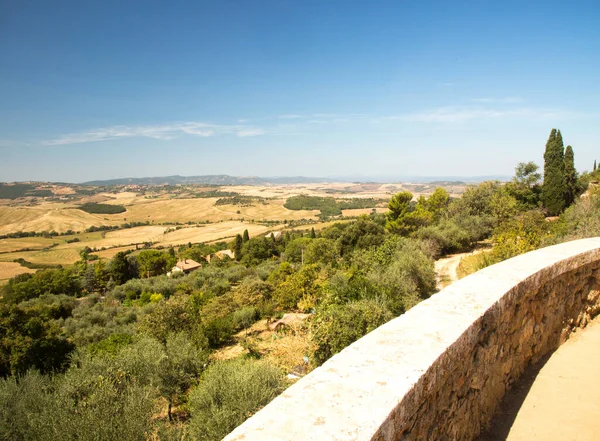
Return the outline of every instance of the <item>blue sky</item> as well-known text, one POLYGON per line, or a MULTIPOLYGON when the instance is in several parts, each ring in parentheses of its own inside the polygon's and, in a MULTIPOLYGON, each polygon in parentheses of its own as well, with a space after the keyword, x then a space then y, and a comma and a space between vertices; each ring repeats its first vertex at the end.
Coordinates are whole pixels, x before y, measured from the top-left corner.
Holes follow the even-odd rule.
POLYGON ((415 176, 511 175, 517 162, 533 160, 541 165, 545 142, 552 127, 560 128, 566 143, 574 147, 578 170, 589 169, 600 154, 600 3, 593 1, 301 1, 287 0, 153 1, 101 0, 52 1, 2 0, 0 8, 0 181, 27 180, 80 181, 125 177, 215 174, 274 176, 415 176))

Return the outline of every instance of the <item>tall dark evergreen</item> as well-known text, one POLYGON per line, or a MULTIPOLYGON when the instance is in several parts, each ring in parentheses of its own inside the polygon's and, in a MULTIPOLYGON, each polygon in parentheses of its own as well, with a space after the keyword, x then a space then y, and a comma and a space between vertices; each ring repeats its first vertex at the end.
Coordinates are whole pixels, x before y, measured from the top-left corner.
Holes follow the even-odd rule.
POLYGON ((237 234, 235 238, 233 250, 235 259, 239 261, 241 259, 242 251, 243 239, 241 235, 237 234))
POLYGON ((249 233, 247 229, 245 231, 244 229, 243 236, 243 241, 244 243, 248 241, 249 239, 249 233))
POLYGON ((547 142, 544 157, 544 180, 542 188, 542 199, 549 215, 554 216, 559 214, 564 210, 565 206, 566 184, 564 170, 564 146, 560 130, 552 129, 551 133, 547 142))
POLYGON ((597 169, 597 164, 595 159, 594 162, 593 171, 596 171, 597 169))
POLYGON ((570 206, 574 202, 577 192, 577 174, 574 163, 574 153, 572 148, 570 145, 566 147, 564 158, 564 172, 566 189, 565 202, 565 207, 570 206))

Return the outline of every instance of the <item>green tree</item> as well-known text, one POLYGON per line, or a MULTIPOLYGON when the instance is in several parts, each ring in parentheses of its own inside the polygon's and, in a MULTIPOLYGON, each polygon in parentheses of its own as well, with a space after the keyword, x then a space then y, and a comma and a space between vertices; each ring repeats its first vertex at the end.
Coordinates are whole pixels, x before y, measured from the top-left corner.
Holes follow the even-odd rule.
POLYGON ((304 237, 300 237, 290 241, 287 245, 285 249, 285 260, 290 262, 299 263, 302 261, 302 257, 304 252, 308 246, 311 242, 311 239, 304 237))
POLYGON ((156 276, 167 272, 176 264, 176 259, 169 254, 156 250, 145 250, 140 252, 137 258, 139 269, 139 274, 141 278, 145 277, 156 276))
POLYGON ((250 239, 248 230, 246 228, 243 233, 243 241, 244 243, 248 241, 250 239))
POLYGON ((287 277, 276 288, 273 296, 278 306, 284 310, 298 309, 311 309, 321 296, 322 286, 322 282, 319 278, 320 274, 320 269, 318 265, 314 264, 306 264, 298 271, 293 273, 287 277))
POLYGON ((332 305, 319 311, 316 315, 312 327, 312 340, 313 348, 312 357, 315 363, 319 365, 355 341, 393 318, 393 314, 376 300, 365 299, 341 305, 332 305))
POLYGON ((265 405, 278 395, 284 389, 284 382, 281 370, 263 361, 258 361, 247 359, 235 359, 228 361, 217 361, 206 369, 198 386, 190 390, 189 405, 191 416, 191 427, 196 439, 200 441, 216 441, 221 439, 258 409, 265 405))
POLYGON ((434 223, 438 221, 446 211, 448 207, 450 199, 450 194, 443 188, 439 187, 427 198, 426 203, 427 210, 432 214, 434 223))
POLYGON ((311 239, 315 239, 316 237, 316 235, 314 227, 311 228, 310 237, 311 239))
POLYGON ((242 246, 242 262, 246 264, 255 265, 259 264, 262 261, 278 255, 280 253, 272 239, 263 237, 256 237, 251 239, 242 246))
POLYGON ((188 335, 195 334, 198 326, 199 318, 195 312, 189 295, 177 294, 168 299, 158 302, 153 309, 142 318, 139 323, 139 331, 152 337, 163 343, 166 342, 167 338, 170 333, 187 333, 188 335))
POLYGON ((402 191, 393 196, 388 204, 389 211, 387 214, 387 219, 386 228, 392 232, 403 233, 405 229, 403 219, 410 210, 410 203, 413 197, 412 193, 406 191, 402 191))
POLYGON ((541 179, 541 175, 538 171, 540 167, 532 161, 526 163, 522 162, 517 165, 515 169, 515 175, 510 183, 506 183, 506 189, 510 195, 516 199, 521 209, 529 209, 538 208, 541 195, 541 189, 539 182, 541 179))
POLYGON ((597 165, 596 160, 594 160, 593 171, 596 171, 597 169, 597 165))
POLYGON ((500 223, 514 216, 517 212, 517 200, 512 196, 509 193, 506 189, 502 188, 502 189, 494 193, 490 201, 490 206, 492 211, 492 215, 496 218, 499 224, 500 223))
POLYGON ((467 186, 461 198, 453 202, 449 210, 452 215, 465 216, 463 215, 474 216, 492 216, 492 212, 491 201, 493 196, 501 187, 497 181, 486 181, 476 185, 467 186))
POLYGON ((135 276, 137 274, 131 272, 127 257, 127 253, 123 252, 118 252, 111 260, 108 266, 108 271, 110 276, 117 285, 120 285, 124 283, 135 276))
POLYGON ((564 162, 564 172, 566 189, 565 206, 566 207, 570 206, 574 202, 577 195, 578 189, 578 178, 574 163, 574 155, 573 148, 568 144, 565 151, 564 162))
POLYGON ((521 214, 501 224, 494 233, 493 240, 495 245, 492 251, 492 256, 498 261, 510 258, 514 256, 534 250, 539 248, 544 238, 548 236, 549 232, 549 227, 542 213, 538 210, 533 210, 521 214))
POLYGON ((233 246, 233 250, 235 258, 237 261, 241 260, 242 256, 242 247, 244 242, 242 236, 239 234, 237 234, 234 241, 233 246))
POLYGON ((542 198, 549 215, 554 216, 559 214, 565 209, 565 196, 567 192, 565 178, 564 148, 562 136, 559 130, 552 129, 551 133, 547 142, 544 157, 544 179, 542 189, 542 198))
POLYGON ((45 294, 63 294, 75 296, 81 293, 81 284, 80 279, 72 270, 60 268, 58 269, 48 269, 39 271, 34 274, 22 274, 12 279, 4 286, 3 293, 3 302, 18 303, 22 301, 35 298, 45 294))
POLYGON ((374 221, 366 215, 361 215, 358 220, 348 225, 342 232, 337 240, 337 244, 340 255, 344 256, 348 256, 357 249, 364 249, 380 245, 385 240, 385 229, 381 225, 374 221))
POLYGON ((178 401, 179 396, 183 395, 190 387, 201 371, 208 360, 207 354, 197 348, 185 334, 172 334, 168 336, 165 346, 164 356, 159 358, 158 373, 160 394, 167 400, 168 404, 167 414, 170 422, 172 419, 172 405, 178 401))
POLYGON ((305 254, 305 262, 309 264, 314 263, 321 263, 325 265, 335 265, 340 256, 334 240, 324 238, 313 239, 307 246, 305 254))
POLYGON ((23 374, 30 369, 36 369, 44 373, 49 373, 64 368, 68 361, 68 356, 75 346, 63 336, 55 314, 59 311, 50 306, 39 304, 34 306, 8 305, 0 303, 0 365, 0 377, 23 374))
POLYGON ((94 266, 94 272, 96 283, 96 287, 100 292, 104 293, 106 289, 107 284, 110 278, 110 274, 107 268, 105 261, 100 258, 94 266))

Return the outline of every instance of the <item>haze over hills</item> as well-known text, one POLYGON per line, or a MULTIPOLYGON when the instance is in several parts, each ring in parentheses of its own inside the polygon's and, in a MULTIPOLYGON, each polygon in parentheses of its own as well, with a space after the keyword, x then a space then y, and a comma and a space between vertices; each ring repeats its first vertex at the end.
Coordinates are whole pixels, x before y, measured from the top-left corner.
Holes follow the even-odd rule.
POLYGON ((493 180, 505 181, 511 178, 507 176, 407 176, 402 177, 382 176, 344 176, 322 177, 309 177, 301 176, 287 177, 283 176, 279 177, 238 176, 222 175, 210 175, 188 176, 172 175, 174 176, 131 178, 124 178, 88 181, 80 184, 85 185, 105 186, 116 185, 176 185, 180 184, 189 185, 257 185, 280 184, 324 183, 337 182, 379 182, 383 183, 394 182, 451 182, 472 183, 493 180))

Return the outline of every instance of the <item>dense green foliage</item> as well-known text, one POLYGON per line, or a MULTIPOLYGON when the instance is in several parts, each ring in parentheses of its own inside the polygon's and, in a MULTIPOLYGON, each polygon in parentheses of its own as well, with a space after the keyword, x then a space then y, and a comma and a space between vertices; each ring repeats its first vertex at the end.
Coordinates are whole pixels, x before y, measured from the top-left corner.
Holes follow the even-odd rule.
POLYGON ((541 207, 541 196, 542 188, 540 184, 541 176, 538 172, 539 166, 533 162, 519 163, 515 169, 515 176, 511 182, 507 183, 506 187, 509 194, 517 200, 520 210, 534 209, 541 207))
POLYGON ((316 347, 313 353, 314 361, 319 365, 341 350, 364 335, 395 317, 385 307, 374 300, 368 299, 363 299, 344 304, 334 304, 316 316, 314 323, 315 328, 314 339, 316 347))
POLYGON ((387 229, 395 233, 403 235, 407 235, 437 222, 443 217, 448 208, 450 198, 446 190, 439 188, 428 198, 422 196, 417 200, 416 204, 412 204, 413 195, 407 191, 400 192, 393 196, 388 205, 389 211, 386 225, 387 229))
MULTIPOLYGON (((17 184, 0 184, 0 199, 9 199, 13 200, 21 197, 30 196, 36 196, 36 188, 34 185, 28 184, 19 183, 17 184)), ((51 191, 45 191, 51 194, 37 194, 37 196, 41 196, 52 195, 51 191)))
POLYGON ((44 294, 65 294, 73 296, 78 294, 81 289, 81 283, 72 270, 59 268, 60 269, 48 269, 39 271, 33 274, 24 273, 9 280, 8 284, 4 287, 3 302, 18 303, 22 301, 38 297, 44 294))
POLYGON ((93 214, 115 214, 122 213, 126 211, 125 207, 121 205, 117 205, 97 203, 86 203, 77 207, 77 208, 88 213, 93 214))
POLYGON ((207 369, 199 385, 190 392, 190 410, 193 416, 191 426, 195 439, 202 441, 220 440, 249 416, 252 412, 268 403, 284 389, 284 383, 281 373, 278 369, 259 361, 239 359, 213 365, 207 369))
POLYGON ((32 367, 44 373, 49 373, 63 368, 67 362, 67 356, 73 350, 74 345, 62 335, 58 320, 69 314, 73 308, 72 304, 66 305, 62 302, 58 304, 45 304, 41 302, 30 304, 22 303, 18 305, 0 304, 0 373, 0 377, 22 374, 32 367))

